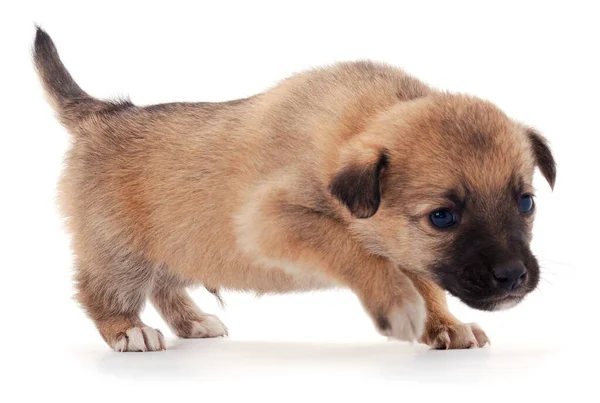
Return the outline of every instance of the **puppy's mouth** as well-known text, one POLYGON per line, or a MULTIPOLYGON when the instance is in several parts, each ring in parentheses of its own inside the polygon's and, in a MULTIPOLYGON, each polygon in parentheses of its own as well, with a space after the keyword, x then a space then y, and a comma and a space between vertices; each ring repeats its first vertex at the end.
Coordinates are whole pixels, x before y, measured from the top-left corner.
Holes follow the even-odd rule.
POLYGON ((505 282, 501 281, 491 273, 473 268, 458 273, 447 266, 436 266, 434 273, 436 282, 443 288, 469 306, 475 309, 487 311, 495 311, 508 309, 517 305, 531 292, 536 289, 539 278, 539 268, 534 260, 527 265, 527 274, 522 281, 505 282))
POLYGON ((505 310, 513 307, 520 303, 524 299, 524 295, 509 294, 501 297, 486 299, 482 299, 460 298, 464 303, 473 308, 476 309, 488 311, 494 311, 505 310))
POLYGON ((437 279, 440 286, 472 308, 487 311, 493 311, 509 309, 519 304, 531 290, 535 288, 535 283, 526 285, 518 290, 510 291, 504 291, 497 288, 474 284, 471 282, 465 283, 458 281, 452 276, 441 276, 438 274, 437 279))

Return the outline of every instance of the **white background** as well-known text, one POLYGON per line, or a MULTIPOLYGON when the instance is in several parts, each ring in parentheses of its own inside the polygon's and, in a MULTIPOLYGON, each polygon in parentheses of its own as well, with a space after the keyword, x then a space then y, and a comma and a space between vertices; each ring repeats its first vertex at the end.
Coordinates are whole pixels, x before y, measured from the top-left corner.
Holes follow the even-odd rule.
POLYGON ((315 400, 458 401, 518 401, 525 398, 568 397, 573 401, 598 400, 597 383, 599 247, 599 103, 598 12, 588 3, 569 1, 560 6, 550 2, 448 2, 366 2, 356 5, 320 2, 234 3, 220 1, 180 3, 77 2, 48 1, 3 3, 0 13, 0 123, 1 227, 0 294, 1 308, 0 401, 147 401, 174 399, 193 401, 315 400), (451 310, 464 321, 478 321, 492 339, 493 347, 479 350, 440 352, 379 337, 351 292, 343 291, 257 298, 251 295, 224 293, 228 308, 222 312, 206 291, 194 291, 193 296, 206 311, 218 314, 230 328, 229 339, 177 341, 151 307, 144 312, 144 321, 165 331, 169 351, 149 354, 116 354, 106 346, 90 322, 72 300, 71 253, 54 204, 55 186, 69 138, 45 102, 29 59, 35 21, 43 26, 53 38, 67 67, 84 90, 100 98, 126 94, 137 104, 177 101, 217 101, 246 97, 299 70, 343 60, 369 58, 395 64, 438 88, 471 93, 495 102, 511 116, 538 128, 550 139, 559 167, 556 188, 553 194, 539 175, 536 179, 538 213, 532 246, 544 268, 540 289, 514 310, 496 313, 476 312, 451 299, 451 310))

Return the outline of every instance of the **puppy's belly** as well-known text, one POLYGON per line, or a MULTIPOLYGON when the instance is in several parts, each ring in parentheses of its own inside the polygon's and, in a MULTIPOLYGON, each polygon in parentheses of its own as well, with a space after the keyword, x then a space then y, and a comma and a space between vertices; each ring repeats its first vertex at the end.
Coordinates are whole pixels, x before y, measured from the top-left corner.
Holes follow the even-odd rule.
POLYGON ((250 259, 246 256, 233 255, 236 257, 226 262, 220 261, 213 264, 199 264, 186 265, 180 260, 166 262, 165 266, 170 273, 192 284, 201 285, 213 288, 222 288, 230 290, 253 291, 259 294, 272 293, 282 293, 328 289, 339 287, 335 282, 309 267, 302 267, 289 261, 260 258, 262 259, 250 259))
MULTIPOLYGON (((340 286, 330 279, 314 270, 299 267, 293 263, 284 260, 266 259, 261 259, 254 264, 267 275, 265 279, 271 278, 271 274, 278 273, 284 281, 285 287, 290 287, 290 290, 301 291, 306 291, 322 289, 328 289, 340 286)), ((278 281, 271 284, 274 288, 279 288, 282 284, 278 281)), ((269 292, 278 292, 275 289, 269 292)), ((265 286, 269 285, 267 280, 265 286)))

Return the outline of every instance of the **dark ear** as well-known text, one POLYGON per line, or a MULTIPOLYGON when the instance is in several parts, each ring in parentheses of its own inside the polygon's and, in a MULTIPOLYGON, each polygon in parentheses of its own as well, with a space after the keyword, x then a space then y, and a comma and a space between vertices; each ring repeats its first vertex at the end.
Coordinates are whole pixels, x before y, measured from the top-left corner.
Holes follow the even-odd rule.
POLYGON ((556 177, 556 166, 555 161, 547 142, 545 138, 535 131, 530 129, 527 134, 530 140, 536 161, 538 167, 552 189, 554 188, 556 177))
POLYGON ((347 206, 354 217, 363 219, 373 216, 378 210, 381 200, 381 175, 388 162, 387 156, 382 152, 375 160, 368 163, 354 162, 350 162, 335 175, 329 185, 329 189, 333 196, 337 198, 340 202, 347 206))

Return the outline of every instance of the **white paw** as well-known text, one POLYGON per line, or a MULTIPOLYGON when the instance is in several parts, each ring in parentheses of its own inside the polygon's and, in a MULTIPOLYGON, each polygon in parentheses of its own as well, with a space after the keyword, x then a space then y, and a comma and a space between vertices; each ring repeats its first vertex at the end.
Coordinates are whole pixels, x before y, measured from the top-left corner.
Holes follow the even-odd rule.
POLYGON ((184 335, 181 335, 181 337, 188 338, 208 338, 224 336, 228 335, 228 331, 226 327, 217 316, 208 314, 204 314, 200 319, 192 322, 189 332, 184 335))
POLYGON ((127 330, 124 335, 120 336, 113 345, 114 350, 120 352, 129 352, 133 351, 137 352, 156 351, 165 350, 165 344, 164 337, 160 331, 146 326, 141 327, 133 327, 127 330))
POLYGON ((483 347, 491 343, 485 332, 476 324, 472 323, 470 324, 456 323, 443 325, 432 329, 428 329, 426 333, 420 341, 435 349, 465 349, 483 347))
POLYGON ((423 333, 425 326, 426 318, 427 314, 423 298, 419 295, 415 294, 412 301, 407 301, 401 306, 392 309, 388 316, 389 328, 382 330, 383 334, 391 338, 407 341, 411 341, 418 340, 423 333))

